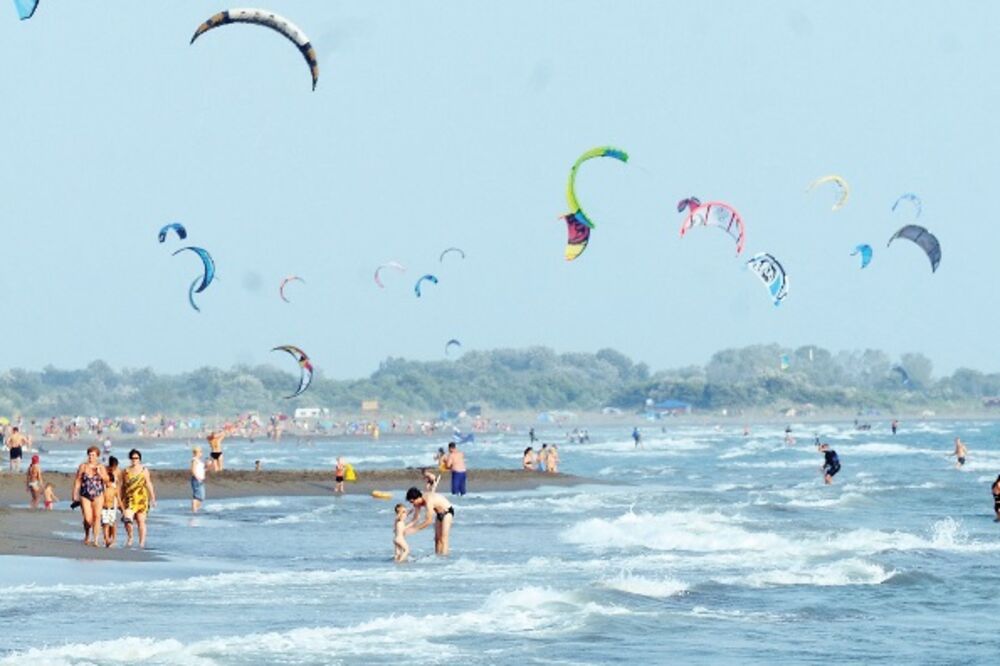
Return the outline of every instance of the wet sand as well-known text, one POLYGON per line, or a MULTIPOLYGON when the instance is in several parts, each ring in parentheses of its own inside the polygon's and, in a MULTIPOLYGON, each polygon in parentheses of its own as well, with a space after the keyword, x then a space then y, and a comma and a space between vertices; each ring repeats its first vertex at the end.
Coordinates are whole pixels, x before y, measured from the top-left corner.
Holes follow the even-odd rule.
MULTIPOLYGON (((45 480, 53 484, 60 500, 55 511, 33 510, 25 508, 0 508, 0 555, 13 555, 141 561, 157 560, 155 552, 133 550, 97 548, 82 545, 81 512, 68 510, 73 480, 73 474, 58 472, 45 472, 45 480), (56 536, 56 532, 79 533, 79 539, 56 536)), ((313 496, 333 495, 334 479, 329 471, 225 471, 216 474, 210 473, 206 480, 207 500, 248 497, 313 496)), ((565 486, 601 482, 564 474, 548 474, 518 470, 489 469, 469 471, 467 485, 472 492, 513 491, 548 486, 565 486)), ((345 483, 346 494, 370 494, 374 489, 392 493, 394 501, 402 501, 405 490, 412 486, 424 487, 419 469, 358 471, 358 481, 345 483)), ((191 499, 189 470, 152 470, 152 477, 158 500, 191 499)), ((0 505, 23 507, 29 502, 23 474, 0 474, 0 505)), ((449 473, 444 473, 439 488, 447 493, 450 484, 449 473)), ((119 526, 119 543, 123 543, 123 527, 119 526)))

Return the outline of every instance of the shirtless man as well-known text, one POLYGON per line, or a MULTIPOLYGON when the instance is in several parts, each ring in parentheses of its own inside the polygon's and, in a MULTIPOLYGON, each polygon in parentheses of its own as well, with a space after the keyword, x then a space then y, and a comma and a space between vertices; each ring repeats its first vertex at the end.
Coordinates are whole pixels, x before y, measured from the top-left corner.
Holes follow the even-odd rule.
POLYGON ((9 468, 11 472, 19 472, 24 449, 28 443, 27 438, 20 432, 18 427, 15 426, 6 441, 6 446, 9 450, 9 468))
POLYGON ((953 453, 948 455, 950 457, 954 456, 957 458, 956 469, 960 469, 966 463, 967 449, 965 445, 958 436, 955 439, 955 448, 953 453))
POLYGON ((406 498, 416 512, 422 507, 426 509, 426 516, 422 523, 415 523, 406 529, 406 535, 415 533, 435 524, 435 554, 447 557, 449 550, 449 542, 450 532, 455 513, 454 508, 448 500, 438 493, 423 493, 414 486, 407 491, 406 498))
POLYGON ((466 475, 467 471, 464 453, 458 450, 456 443, 452 442, 448 446, 448 453, 445 459, 445 463, 447 467, 451 472, 451 495, 466 495, 466 475))
POLYGON ((226 432, 220 432, 212 430, 206 438, 211 450, 210 455, 212 459, 212 467, 215 472, 219 472, 223 470, 224 464, 223 458, 222 443, 226 436, 226 432))

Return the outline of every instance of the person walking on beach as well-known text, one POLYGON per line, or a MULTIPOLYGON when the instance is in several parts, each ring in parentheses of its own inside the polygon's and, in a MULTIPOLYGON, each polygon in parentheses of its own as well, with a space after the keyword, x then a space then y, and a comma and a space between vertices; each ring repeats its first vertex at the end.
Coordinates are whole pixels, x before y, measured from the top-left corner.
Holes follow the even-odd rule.
POLYGON ((54 504, 60 500, 55 493, 53 483, 45 483, 43 494, 44 500, 44 506, 45 510, 53 510, 54 504))
POLYGON ((423 493, 415 487, 411 487, 407 492, 406 499, 414 508, 415 512, 419 512, 420 507, 426 509, 426 516, 424 522, 420 524, 413 524, 404 531, 407 535, 415 533, 435 524, 435 554, 442 556, 447 556, 449 552, 449 544, 450 532, 455 514, 454 508, 448 500, 438 493, 423 493))
POLYGON ((335 475, 335 483, 334 492, 338 494, 342 494, 345 492, 344 485, 346 470, 346 465, 342 457, 338 457, 336 460, 335 475))
POLYGON ((446 457, 446 466, 451 472, 451 495, 466 495, 466 481, 467 471, 464 453, 457 449, 456 443, 450 442, 448 446, 448 453, 446 457))
POLYGON ((634 443, 636 449, 641 448, 641 434, 637 426, 633 428, 632 436, 634 443))
POLYGON ((116 545, 118 516, 120 503, 120 488, 117 482, 117 474, 108 471, 108 481, 105 485, 103 504, 101 511, 101 523, 103 534, 104 544, 106 548, 116 545))
POLYGON ((898 423, 899 423, 897 419, 893 419, 891 423, 891 431, 893 435, 897 434, 898 427, 898 423))
POLYGON ((95 446, 90 446, 87 450, 87 461, 78 466, 72 492, 72 498, 74 502, 78 503, 81 509, 84 531, 84 545, 98 546, 98 536, 105 485, 109 480, 105 467, 99 463, 100 450, 95 446))
POLYGON ((530 444, 534 444, 537 440, 534 427, 529 428, 529 442, 530 444))
POLYGON ((149 471, 141 463, 141 454, 136 448, 129 451, 130 465, 125 471, 122 492, 122 505, 124 509, 123 519, 126 527, 127 539, 126 547, 130 547, 133 542, 133 523, 138 524, 139 548, 145 548, 147 532, 147 515, 151 507, 155 507, 156 503, 155 491, 149 471))
POLYGON ((192 490, 192 496, 191 509, 192 513, 197 513, 200 509, 202 504, 205 500, 205 489, 206 467, 202 457, 202 449, 199 445, 192 448, 192 458, 190 466, 190 483, 192 490))
POLYGON ((824 454, 825 460, 822 470, 824 474, 824 478, 825 484, 830 485, 834 476, 839 472, 841 467, 837 453, 829 447, 829 445, 824 443, 819 445, 817 448, 818 451, 824 454))
POLYGON ((210 455, 213 461, 212 466, 214 472, 222 472, 224 465, 222 443, 226 436, 226 432, 219 432, 214 430, 209 433, 206 439, 210 447, 210 455))
POLYGON ((9 468, 11 472, 19 472, 24 448, 28 442, 26 437, 20 432, 18 427, 14 426, 9 437, 6 440, 5 445, 9 451, 9 468))
POLYGON ((960 469, 965 465, 967 453, 967 448, 958 436, 954 438, 955 445, 954 452, 947 457, 957 457, 956 465, 956 469, 960 469))
POLYGON ((30 496, 30 508, 37 509, 43 492, 44 483, 38 455, 33 455, 26 476, 26 488, 30 496))

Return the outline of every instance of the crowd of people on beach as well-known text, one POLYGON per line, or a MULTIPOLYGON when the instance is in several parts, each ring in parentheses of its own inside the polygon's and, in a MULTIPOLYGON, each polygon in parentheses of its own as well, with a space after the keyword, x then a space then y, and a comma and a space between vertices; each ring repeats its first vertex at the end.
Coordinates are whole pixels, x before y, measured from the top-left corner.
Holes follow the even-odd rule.
MULTIPOLYGON (((84 532, 83 543, 96 548, 101 540, 106 548, 116 546, 119 522, 125 527, 126 547, 132 547, 137 534, 139 548, 146 547, 148 514, 156 505, 156 491, 149 469, 143 465, 141 452, 134 448, 129 451, 129 465, 121 470, 117 457, 111 455, 111 439, 105 439, 103 452, 96 444, 87 448, 87 459, 76 469, 71 492, 71 508, 80 508, 84 532)), ((398 562, 406 561, 410 552, 406 537, 435 525, 435 554, 447 556, 455 509, 450 501, 436 491, 443 474, 449 472, 452 496, 464 496, 467 492, 467 467, 465 454, 454 440, 434 454, 435 471, 422 470, 423 488, 411 487, 406 494, 409 510, 402 503, 395 506, 393 535, 394 559, 398 562)), ((209 472, 219 473, 225 470, 223 444, 225 438, 243 432, 232 424, 209 431, 205 437, 210 457, 205 461, 203 446, 193 446, 190 464, 191 512, 198 514, 206 497, 206 479, 209 472)), ((46 482, 38 454, 31 457, 25 480, 32 509, 52 510, 58 501, 53 484, 46 482)), ((558 474, 559 450, 556 444, 544 443, 536 450, 531 444, 523 451, 521 470, 558 474)), ((10 471, 19 472, 21 459, 32 449, 32 437, 21 432, 19 426, 8 424, 0 430, 3 444, 9 453, 10 471)), ((825 485, 829 485, 842 468, 839 454, 816 435, 814 445, 825 458, 821 469, 825 485)), ((334 472, 334 494, 344 494, 344 483, 356 480, 354 467, 338 456, 334 472)), ((950 457, 956 458, 956 468, 962 468, 968 459, 968 446, 957 436, 950 457)), ((1000 478, 999 474, 991 488, 996 519, 1000 523, 1000 478)), ((577 430, 571 434, 572 441, 589 441, 589 432, 577 430)), ((631 433, 636 449, 642 446, 642 432, 637 426, 631 433)), ((785 445, 795 445, 790 426, 785 429, 785 445)), ((538 442, 532 427, 528 432, 530 444, 538 442)), ((892 420, 891 429, 894 436, 898 429, 898 421, 892 420)), ((261 471, 259 459, 254 468, 261 471)), ((749 437, 749 426, 742 433, 749 437)))

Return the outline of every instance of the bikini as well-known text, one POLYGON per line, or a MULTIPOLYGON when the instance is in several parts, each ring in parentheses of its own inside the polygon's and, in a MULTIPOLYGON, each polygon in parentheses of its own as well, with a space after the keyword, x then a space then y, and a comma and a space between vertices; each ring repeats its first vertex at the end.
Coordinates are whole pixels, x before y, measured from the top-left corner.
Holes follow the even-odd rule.
POLYGON ((446 515, 450 514, 454 519, 455 513, 453 505, 447 510, 443 512, 439 512, 435 511, 437 520, 443 522, 446 515))

